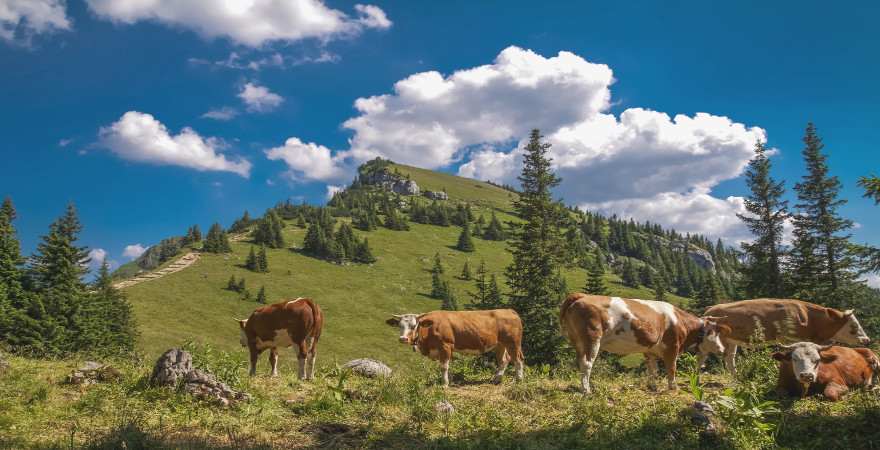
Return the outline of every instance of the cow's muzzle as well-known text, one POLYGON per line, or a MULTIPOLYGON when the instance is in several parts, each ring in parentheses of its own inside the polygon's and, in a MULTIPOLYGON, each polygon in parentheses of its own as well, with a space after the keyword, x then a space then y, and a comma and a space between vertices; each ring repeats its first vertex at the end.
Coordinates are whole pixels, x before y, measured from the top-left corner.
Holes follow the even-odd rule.
POLYGON ((408 337, 404 336, 400 337, 399 338, 399 342, 403 344, 409 344, 410 342, 408 337))
POLYGON ((863 345, 868 345, 871 343, 871 339, 867 337, 861 337, 863 338, 859 338, 859 342, 863 345))
POLYGON ((816 378, 815 374, 807 372, 803 372, 798 375, 801 382, 808 383, 812 383, 814 382, 816 378))

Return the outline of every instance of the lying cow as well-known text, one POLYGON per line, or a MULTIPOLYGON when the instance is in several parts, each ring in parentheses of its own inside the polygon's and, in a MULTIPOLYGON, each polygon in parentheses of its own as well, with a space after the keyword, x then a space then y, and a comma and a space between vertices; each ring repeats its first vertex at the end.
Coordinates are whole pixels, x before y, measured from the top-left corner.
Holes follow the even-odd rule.
POLYGON ((314 375, 317 343, 323 327, 323 315, 321 309, 309 298, 298 298, 257 308, 248 319, 238 320, 241 332, 239 343, 250 350, 250 376, 256 375, 256 365, 259 354, 266 349, 270 349, 271 376, 277 376, 278 348, 297 347, 298 353, 298 379, 312 379, 314 375))
POLYGON ((872 385, 874 376, 880 373, 880 359, 868 348, 852 348, 828 345, 822 346, 809 342, 800 342, 795 344, 783 347, 785 351, 774 353, 773 358, 779 361, 779 376, 777 389, 782 395, 803 396, 820 393, 830 400, 835 402, 852 387, 872 385))
POLYGON ((414 351, 418 349, 423 355, 440 362, 443 386, 449 387, 449 365, 453 352, 475 354, 479 355, 495 350, 497 367, 492 383, 499 383, 510 361, 514 361, 517 381, 523 379, 523 354, 521 348, 523 328, 522 323, 517 313, 510 309, 498 309, 479 311, 435 311, 420 315, 414 314, 395 315, 386 321, 389 325, 399 326, 400 332, 399 341, 404 344, 411 345, 414 351))
POLYGON ((694 345, 702 352, 723 352, 723 347, 717 332, 717 325, 711 320, 701 319, 666 302, 630 299, 574 293, 568 296, 560 308, 560 323, 562 330, 576 350, 578 363, 582 372, 582 388, 585 394, 591 393, 590 380, 591 370, 600 349, 620 355, 643 353, 652 380, 657 374, 657 358, 663 358, 666 369, 669 389, 676 390, 675 378, 677 356, 694 345))
MULTIPOLYGON (((852 310, 842 311, 798 300, 784 299, 754 299, 715 305, 705 311, 705 316, 712 316, 717 320, 725 350, 724 355, 725 365, 732 374, 736 374, 735 357, 738 346, 748 345, 759 324, 762 328, 764 339, 769 342, 806 341, 821 344, 836 342, 852 345, 867 345, 870 340, 856 318, 852 310)), ((708 355, 701 353, 700 368, 708 355)))

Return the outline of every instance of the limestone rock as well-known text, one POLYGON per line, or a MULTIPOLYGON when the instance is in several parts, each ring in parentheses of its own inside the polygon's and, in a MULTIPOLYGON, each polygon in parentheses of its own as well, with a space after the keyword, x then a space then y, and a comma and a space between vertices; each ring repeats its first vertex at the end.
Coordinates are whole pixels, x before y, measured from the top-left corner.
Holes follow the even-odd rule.
POLYGON ((359 375, 371 378, 382 377, 382 378, 391 376, 392 372, 392 369, 380 361, 366 358, 359 358, 348 362, 343 365, 343 368, 346 368, 359 375))
POLYGON ((430 199, 435 200, 448 200, 448 195, 446 192, 440 191, 425 191, 424 196, 430 199))
POLYGON ((155 386, 169 386, 176 387, 192 369, 192 356, 187 352, 178 348, 172 348, 164 353, 156 362, 150 379, 150 383, 155 386))
POLYGON ((446 400, 442 400, 435 404, 435 410, 439 413, 447 415, 450 415, 455 412, 455 408, 450 402, 446 400))
POLYGON ((197 369, 189 371, 185 376, 184 381, 183 390, 197 398, 202 400, 214 402, 223 406, 228 406, 233 403, 239 401, 248 401, 251 399, 250 395, 243 392, 239 392, 230 388, 224 383, 218 380, 211 374, 197 369))
POLYGON ((415 181, 411 180, 399 180, 393 184, 392 190, 396 193, 403 195, 420 195, 420 189, 418 185, 415 181))
POLYGON ((111 382, 119 379, 122 375, 119 371, 112 366, 92 361, 87 361, 80 367, 67 376, 65 383, 75 385, 88 385, 100 382, 111 382))

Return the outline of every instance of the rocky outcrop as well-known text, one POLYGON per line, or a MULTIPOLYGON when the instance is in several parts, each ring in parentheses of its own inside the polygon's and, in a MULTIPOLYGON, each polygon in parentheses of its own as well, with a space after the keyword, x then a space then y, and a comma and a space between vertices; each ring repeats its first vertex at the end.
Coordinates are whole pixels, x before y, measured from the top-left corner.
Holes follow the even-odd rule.
POLYGON ((420 195, 420 189, 417 183, 398 174, 392 173, 387 170, 377 170, 366 174, 362 174, 360 178, 361 183, 368 185, 377 186, 385 190, 397 193, 401 195, 420 195))
POLYGON ((157 360, 150 378, 150 383, 155 386, 161 386, 181 389, 199 399, 216 403, 223 406, 227 406, 238 401, 249 401, 252 397, 247 393, 236 391, 217 379, 213 374, 199 369, 194 369, 192 365, 192 356, 187 352, 176 347, 167 351, 157 360))
POLYGON ((366 358, 361 358, 359 359, 351 360, 343 365, 343 368, 349 369, 356 374, 370 378, 375 378, 379 377, 383 378, 391 376, 392 372, 392 369, 380 361, 366 358))
POLYGON ((448 200, 448 195, 446 192, 440 191, 425 191, 424 196, 430 199, 435 200, 448 200))
POLYGON ((75 385, 89 385, 101 382, 110 382, 118 380, 123 375, 119 371, 112 366, 92 361, 87 361, 80 367, 67 376, 64 383, 75 385))

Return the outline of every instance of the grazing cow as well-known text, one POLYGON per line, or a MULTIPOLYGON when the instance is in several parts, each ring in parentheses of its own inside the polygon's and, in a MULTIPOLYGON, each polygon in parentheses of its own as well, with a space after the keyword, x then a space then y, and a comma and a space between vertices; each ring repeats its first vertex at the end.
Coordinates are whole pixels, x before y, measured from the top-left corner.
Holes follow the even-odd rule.
POLYGON ((439 362, 442 374, 443 386, 449 387, 449 365, 453 352, 475 354, 479 355, 495 350, 497 366, 497 370, 492 383, 499 383, 510 361, 514 361, 517 381, 523 379, 523 354, 521 348, 523 325, 516 311, 509 309, 479 311, 435 311, 419 315, 413 314, 395 315, 386 321, 389 325, 399 326, 400 332, 399 341, 404 344, 411 345, 414 351, 418 350, 424 355, 439 362))
MULTIPOLYGON (((806 341, 821 344, 836 342, 853 345, 867 345, 870 340, 854 315, 852 310, 841 311, 798 300, 784 299, 768 299, 764 298, 713 305, 705 311, 705 316, 711 316, 718 322, 722 341, 725 347, 724 358, 727 369, 735 375, 735 357, 738 346, 748 345, 758 326, 762 328, 764 339, 769 342, 798 341, 806 341)), ((701 354, 700 359, 700 367, 709 354, 701 354)))
POLYGON ((809 394, 821 393, 831 401, 836 401, 852 387, 872 385, 874 376, 880 374, 880 359, 868 348, 852 348, 829 345, 821 346, 811 342, 800 342, 789 346, 783 346, 785 351, 774 353, 773 358, 779 361, 779 376, 777 388, 780 394, 804 397, 809 394))
POLYGON ((576 350, 578 363, 582 372, 582 388, 585 394, 591 393, 590 380, 591 370, 600 349, 620 355, 643 353, 652 381, 657 374, 657 358, 663 358, 667 372, 669 390, 676 390, 675 378, 677 357, 688 348, 695 346, 702 352, 720 352, 724 349, 717 333, 717 325, 711 320, 701 319, 666 302, 630 299, 574 293, 568 296, 560 307, 560 323, 562 330, 576 350))
POLYGON ((250 350, 250 376, 256 375, 257 356, 265 349, 270 349, 271 376, 277 376, 278 348, 297 347, 298 353, 298 379, 312 379, 314 375, 317 343, 323 327, 323 315, 321 309, 309 298, 298 298, 257 308, 248 319, 238 320, 241 332, 239 343, 250 350))

